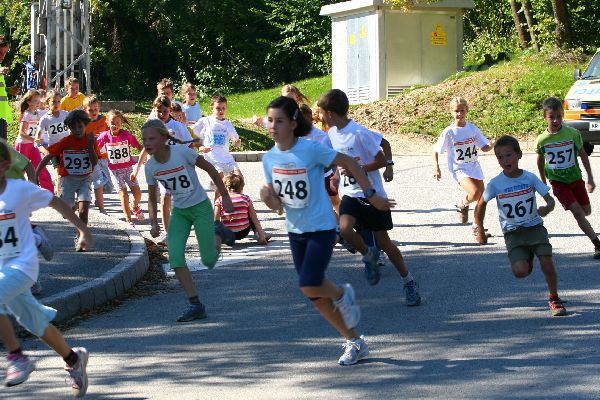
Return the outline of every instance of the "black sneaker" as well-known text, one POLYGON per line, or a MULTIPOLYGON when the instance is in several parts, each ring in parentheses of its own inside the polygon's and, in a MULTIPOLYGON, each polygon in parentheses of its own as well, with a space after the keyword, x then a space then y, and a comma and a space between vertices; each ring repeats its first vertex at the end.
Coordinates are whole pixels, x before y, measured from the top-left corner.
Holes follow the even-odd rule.
POLYGON ((202 319, 207 318, 207 314, 206 314, 204 305, 201 302, 196 304, 189 304, 183 314, 178 317, 177 322, 187 322, 198 319, 202 319))
POLYGON ((215 234, 219 235, 221 237, 222 243, 229 245, 227 246, 232 246, 235 242, 235 234, 230 230, 225 227, 223 223, 219 221, 215 221, 214 223, 215 229, 215 234))

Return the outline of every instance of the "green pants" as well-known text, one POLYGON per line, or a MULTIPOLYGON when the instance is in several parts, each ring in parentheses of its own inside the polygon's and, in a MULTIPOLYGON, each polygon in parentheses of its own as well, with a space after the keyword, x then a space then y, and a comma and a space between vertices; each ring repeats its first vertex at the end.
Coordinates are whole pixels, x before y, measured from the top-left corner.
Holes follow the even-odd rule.
POLYGON ((176 268, 187 267, 185 259, 185 248, 193 225, 198 242, 202 263, 210 269, 212 269, 218 260, 219 254, 215 246, 214 221, 213 211, 210 200, 206 200, 196 205, 186 208, 181 208, 173 207, 170 223, 167 236, 168 244, 168 251, 171 268, 176 268))

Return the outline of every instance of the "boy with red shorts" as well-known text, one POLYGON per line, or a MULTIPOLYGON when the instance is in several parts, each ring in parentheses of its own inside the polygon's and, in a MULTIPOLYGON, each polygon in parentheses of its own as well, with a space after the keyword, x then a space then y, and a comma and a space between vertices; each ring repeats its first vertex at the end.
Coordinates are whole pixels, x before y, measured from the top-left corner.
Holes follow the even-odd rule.
POLYGON ((560 202, 565 210, 571 211, 581 229, 585 233, 595 246, 594 259, 600 259, 600 241, 586 217, 591 214, 591 205, 587 192, 593 192, 595 185, 587 153, 584 151, 582 137, 578 130, 562 124, 564 111, 562 103, 558 98, 549 97, 543 101, 542 105, 544 116, 548 126, 546 131, 536 138, 536 151, 538 155, 537 163, 541 180, 546 184, 546 179, 550 181, 554 195, 560 202), (587 175, 587 185, 582 178, 582 172, 577 157, 579 156, 587 175))

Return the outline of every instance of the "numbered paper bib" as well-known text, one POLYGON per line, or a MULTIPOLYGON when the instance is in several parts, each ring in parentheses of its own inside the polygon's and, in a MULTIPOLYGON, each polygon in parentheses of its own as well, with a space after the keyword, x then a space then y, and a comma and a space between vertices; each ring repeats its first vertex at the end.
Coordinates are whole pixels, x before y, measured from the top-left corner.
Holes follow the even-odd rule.
POLYGON ((6 214, 0 214, 0 258, 4 259, 14 257, 20 254, 21 250, 21 246, 19 238, 18 225, 17 226, 16 216, 13 212, 6 214))
POLYGON ((37 131, 38 123, 36 122, 29 122, 28 124, 27 131, 27 136, 34 138, 37 131))
MULTIPOLYGON (((355 177, 350 177, 342 173, 340 176, 341 181, 340 182, 340 190, 342 195, 350 195, 359 194, 362 198, 363 191, 357 181, 355 177)), ((356 156, 358 157, 354 157, 355 161, 361 165, 362 165, 360 157, 356 156)))
POLYGON ((56 143, 62 139, 66 135, 68 131, 66 126, 63 122, 59 122, 48 126, 47 130, 49 139, 49 144, 51 145, 56 143))
POLYGON ((454 143, 454 153, 455 163, 458 164, 472 163, 477 161, 478 157, 478 152, 474 137, 466 140, 454 143))
POLYGON ((105 146, 108 154, 109 164, 118 164, 129 163, 131 159, 129 144, 127 140, 123 142, 111 143, 106 143, 105 146))
POLYGON ((218 129, 213 129, 210 136, 209 141, 209 145, 212 146, 225 146, 227 141, 227 134, 225 131, 218 129))
POLYGON ((512 224, 517 225, 534 219, 538 217, 535 193, 534 189, 530 187, 526 189, 514 192, 500 194, 497 199, 498 203, 504 214, 507 221, 512 224))
POLYGON ((309 183, 307 171, 305 168, 290 169, 276 168, 272 169, 273 186, 276 192, 286 206, 293 208, 304 208, 308 205, 309 197, 309 183))
POLYGON ((92 165, 90 159, 89 154, 87 150, 63 150, 63 157, 64 167, 68 174, 71 175, 81 176, 90 174, 92 171, 92 165))
POLYGON ((179 166, 173 169, 157 171, 154 176, 163 186, 166 189, 171 192, 172 196, 177 197, 187 195, 193 192, 195 188, 187 171, 184 166, 179 166))
POLYGON ((570 140, 556 143, 548 144, 544 146, 547 165, 549 169, 556 169, 560 170, 569 168, 575 166, 576 156, 574 142, 570 140))

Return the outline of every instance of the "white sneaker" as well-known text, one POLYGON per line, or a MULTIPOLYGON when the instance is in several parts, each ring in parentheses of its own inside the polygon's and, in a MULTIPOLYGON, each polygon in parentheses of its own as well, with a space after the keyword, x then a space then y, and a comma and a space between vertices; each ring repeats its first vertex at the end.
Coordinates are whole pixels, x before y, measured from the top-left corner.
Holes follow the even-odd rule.
POLYGON ((359 339, 350 340, 346 340, 345 344, 342 345, 344 352, 338 361, 338 364, 344 366, 356 364, 359 360, 363 359, 369 355, 369 350, 367 345, 364 340, 364 336, 361 335, 359 339))
POLYGON ((355 303, 355 296, 353 288, 350 283, 345 283, 342 287, 344 291, 342 297, 338 300, 334 302, 335 307, 339 309, 345 324, 348 329, 352 329, 357 326, 360 320, 360 310, 359 306, 355 303))
POLYGON ((31 373, 34 371, 35 367, 34 363, 28 359, 28 357, 23 355, 17 359, 8 361, 8 366, 7 370, 6 375, 5 385, 9 387, 18 385, 26 381, 31 373))
POLYGON ((384 251, 382 250, 381 249, 379 255, 378 259, 377 264, 378 267, 382 267, 386 265, 386 255, 384 251))
POLYGON ((54 254, 54 250, 44 229, 41 226, 37 225, 33 229, 33 233, 40 238, 40 244, 38 247, 39 252, 40 252, 46 261, 52 260, 54 254))
POLYGON ((87 350, 81 346, 77 348, 73 348, 73 350, 78 356, 78 361, 73 367, 65 366, 65 371, 67 371, 69 375, 67 379, 70 386, 71 386, 73 397, 81 397, 86 394, 88 386, 88 379, 86 369, 89 355, 87 350))

